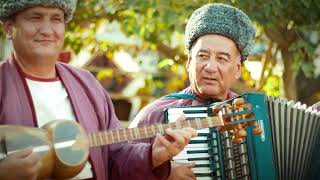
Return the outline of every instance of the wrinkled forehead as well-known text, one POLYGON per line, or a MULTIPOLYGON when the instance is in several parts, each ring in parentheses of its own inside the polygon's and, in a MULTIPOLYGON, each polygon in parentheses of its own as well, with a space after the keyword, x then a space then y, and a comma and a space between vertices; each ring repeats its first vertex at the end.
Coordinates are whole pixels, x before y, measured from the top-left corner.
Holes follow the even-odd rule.
POLYGON ((240 53, 240 52, 235 42, 231 39, 230 38, 223 35, 217 34, 210 34, 212 33, 203 35, 196 39, 191 48, 191 50, 196 49, 202 48, 217 49, 223 49, 234 52, 235 53, 240 53))
POLYGON ((33 6, 27 7, 19 11, 15 14, 15 16, 20 15, 24 16, 25 15, 31 13, 49 14, 53 14, 60 15, 64 16, 64 12, 61 8, 53 6, 39 5, 35 5, 37 6, 33 6))

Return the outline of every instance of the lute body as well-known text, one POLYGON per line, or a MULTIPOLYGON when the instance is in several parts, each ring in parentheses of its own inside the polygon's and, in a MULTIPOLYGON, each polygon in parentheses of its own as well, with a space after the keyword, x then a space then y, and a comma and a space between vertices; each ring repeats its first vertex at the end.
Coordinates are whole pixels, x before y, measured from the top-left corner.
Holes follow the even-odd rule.
POLYGON ((9 154, 24 148, 33 147, 33 151, 41 155, 42 159, 42 167, 39 173, 38 179, 42 179, 48 177, 52 177, 58 179, 74 177, 76 175, 82 170, 87 160, 89 153, 89 141, 81 126, 74 121, 66 120, 56 120, 47 124, 42 128, 34 128, 9 125, 0 126, 1 147, 0 152, 3 155, 9 154))

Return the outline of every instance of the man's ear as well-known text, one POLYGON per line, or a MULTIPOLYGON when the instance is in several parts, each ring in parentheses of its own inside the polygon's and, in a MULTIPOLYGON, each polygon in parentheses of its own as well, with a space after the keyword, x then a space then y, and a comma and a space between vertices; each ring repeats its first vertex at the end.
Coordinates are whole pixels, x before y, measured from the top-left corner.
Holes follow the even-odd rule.
POLYGON ((242 65, 241 61, 240 59, 236 65, 237 71, 235 77, 237 79, 239 79, 240 78, 242 74, 242 69, 241 71, 242 65))
POLYGON ((4 20, 2 23, 3 28, 6 34, 6 36, 9 40, 10 39, 12 38, 13 30, 13 21, 11 20, 4 20))
POLYGON ((186 68, 189 73, 189 70, 192 58, 191 54, 191 50, 189 53, 188 51, 188 60, 186 64, 186 68))

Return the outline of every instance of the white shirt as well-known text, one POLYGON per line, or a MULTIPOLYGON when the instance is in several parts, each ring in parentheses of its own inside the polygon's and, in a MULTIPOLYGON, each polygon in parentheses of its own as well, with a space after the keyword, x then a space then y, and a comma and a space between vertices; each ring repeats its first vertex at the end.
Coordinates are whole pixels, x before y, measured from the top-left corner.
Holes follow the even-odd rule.
MULTIPOLYGON (((27 83, 32 97, 36 114, 38 126, 41 127, 45 124, 53 120, 60 119, 71 120, 75 120, 74 112, 69 98, 66 90, 62 83, 59 79, 53 80, 44 81, 38 80, 33 80, 26 78, 27 83)), ((92 178, 93 176, 90 163, 88 160, 83 170, 73 179, 81 179, 92 178)))

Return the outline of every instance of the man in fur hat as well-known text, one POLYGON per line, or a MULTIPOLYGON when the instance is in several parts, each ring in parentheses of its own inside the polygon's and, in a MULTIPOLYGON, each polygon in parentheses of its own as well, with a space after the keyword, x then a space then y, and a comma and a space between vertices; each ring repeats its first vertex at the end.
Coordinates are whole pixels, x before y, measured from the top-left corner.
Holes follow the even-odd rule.
MULTIPOLYGON (((12 41, 13 47, 12 57, 0 64, 0 125, 18 125, 36 127, 40 127, 54 119, 75 119, 84 129, 88 133, 111 129, 119 129, 120 125, 113 108, 112 101, 103 88, 89 72, 77 69, 65 64, 56 61, 63 46, 65 29, 65 24, 71 19, 76 6, 76 0, 0 0, 0 19, 7 36, 12 41)), ((153 144, 123 144, 111 145, 90 149, 89 160, 85 167, 75 178, 80 179, 97 179, 101 180, 112 179, 163 179, 167 177, 170 171, 170 158, 181 150, 196 133, 195 129, 188 128, 181 130, 166 130, 168 136, 158 136, 153 144)), ((33 151, 32 147, 8 155, 0 160, 0 179, 36 179, 43 163, 39 155, 33 151)))
MULTIPOLYGON (((230 90, 232 85, 241 75, 241 66, 249 54, 250 49, 253 44, 255 36, 255 30, 249 17, 240 10, 232 6, 216 3, 205 5, 194 11, 187 23, 185 33, 185 42, 188 53, 188 60, 186 66, 189 74, 190 86, 178 93, 165 96, 153 102, 144 108, 138 114, 130 125, 132 127, 163 122, 164 118, 164 109, 177 106, 181 106, 202 105, 235 97, 237 95, 230 90)), ((183 164, 172 163, 172 169, 170 179, 178 180, 179 179, 196 179, 195 175, 191 169, 196 165, 192 163, 183 164)), ((152 143, 154 139, 147 139, 142 141, 152 143)))

